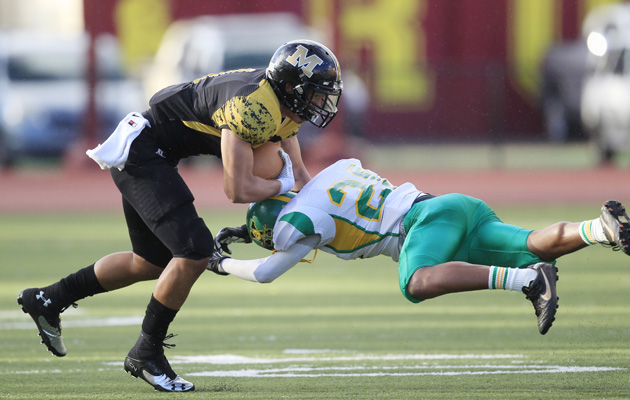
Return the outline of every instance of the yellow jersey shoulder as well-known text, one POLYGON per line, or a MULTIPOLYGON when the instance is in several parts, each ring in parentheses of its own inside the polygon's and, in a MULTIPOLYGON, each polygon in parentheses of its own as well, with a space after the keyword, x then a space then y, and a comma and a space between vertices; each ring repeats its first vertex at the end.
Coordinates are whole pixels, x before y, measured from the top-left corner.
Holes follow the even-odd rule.
POLYGON ((251 143, 253 147, 257 147, 273 138, 277 141, 277 136, 282 140, 296 135, 300 124, 283 122, 280 110, 280 104, 270 84, 265 78, 259 82, 258 88, 246 96, 235 96, 230 99, 211 116, 217 126, 224 126, 231 130, 240 138, 251 143))

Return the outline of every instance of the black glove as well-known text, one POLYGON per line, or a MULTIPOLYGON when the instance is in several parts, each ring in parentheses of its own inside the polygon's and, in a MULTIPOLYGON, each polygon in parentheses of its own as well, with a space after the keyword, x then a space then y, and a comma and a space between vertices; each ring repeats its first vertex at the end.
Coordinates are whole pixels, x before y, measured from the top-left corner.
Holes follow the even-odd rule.
POLYGON ((218 233, 215 238, 215 243, 216 247, 219 251, 227 253, 232 254, 231 250, 227 246, 234 243, 251 243, 252 241, 247 229, 246 225, 241 225, 243 226, 232 228, 227 227, 221 229, 218 233))
POLYGON ((206 269, 215 273, 216 274, 224 276, 228 275, 230 274, 221 270, 220 271, 219 265, 221 261, 225 259, 230 257, 222 255, 219 251, 214 251, 210 258, 207 266, 206 269))

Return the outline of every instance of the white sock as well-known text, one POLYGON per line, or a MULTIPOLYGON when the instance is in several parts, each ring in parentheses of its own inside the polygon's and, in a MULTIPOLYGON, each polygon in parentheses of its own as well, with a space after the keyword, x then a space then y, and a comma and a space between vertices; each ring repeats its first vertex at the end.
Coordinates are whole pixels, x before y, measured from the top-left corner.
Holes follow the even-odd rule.
POLYGON ((585 221, 580 224, 579 230, 580 236, 585 243, 590 245, 598 243, 608 243, 604 231, 601 220, 597 217, 596 219, 585 221))
POLYGON ((489 272, 488 285, 489 289, 499 289, 521 291, 523 287, 527 287, 531 281, 535 279, 537 275, 537 271, 526 268, 518 269, 520 268, 507 268, 494 266, 490 266, 489 272))

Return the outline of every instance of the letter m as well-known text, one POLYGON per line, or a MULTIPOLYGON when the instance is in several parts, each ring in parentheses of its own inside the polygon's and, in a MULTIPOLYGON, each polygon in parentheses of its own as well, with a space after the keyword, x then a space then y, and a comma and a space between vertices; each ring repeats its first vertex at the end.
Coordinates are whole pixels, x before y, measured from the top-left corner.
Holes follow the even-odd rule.
POLYGON ((287 57, 286 61, 290 63, 291 65, 300 67, 307 77, 311 77, 313 73, 313 69, 318 65, 324 63, 322 59, 316 55, 307 56, 308 49, 301 45, 298 45, 296 50, 291 56, 287 57))

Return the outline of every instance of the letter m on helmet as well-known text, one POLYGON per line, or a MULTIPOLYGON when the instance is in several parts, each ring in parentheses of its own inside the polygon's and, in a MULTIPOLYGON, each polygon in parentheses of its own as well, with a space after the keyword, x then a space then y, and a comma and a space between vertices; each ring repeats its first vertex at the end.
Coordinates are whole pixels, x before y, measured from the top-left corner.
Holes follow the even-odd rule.
POLYGON ((324 62, 320 57, 315 54, 308 56, 308 49, 302 45, 298 45, 295 52, 286 59, 287 62, 294 66, 301 68, 305 75, 310 78, 313 74, 313 69, 324 62))

